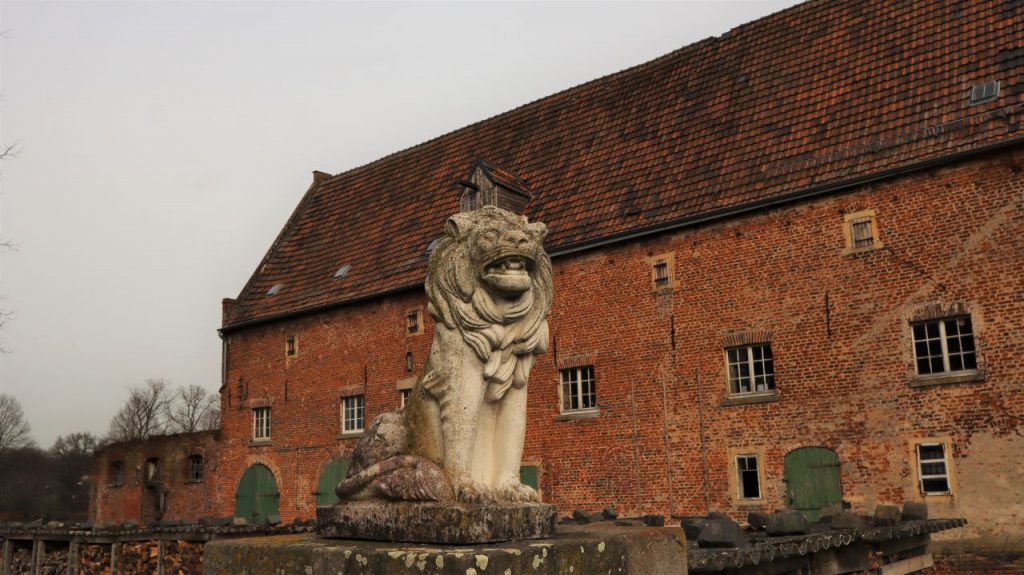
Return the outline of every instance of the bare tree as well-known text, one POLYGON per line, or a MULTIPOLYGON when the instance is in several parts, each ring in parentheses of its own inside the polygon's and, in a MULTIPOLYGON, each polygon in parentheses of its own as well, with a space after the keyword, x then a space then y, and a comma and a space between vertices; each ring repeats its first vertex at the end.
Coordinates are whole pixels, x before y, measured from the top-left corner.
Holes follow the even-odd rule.
POLYGON ((24 414, 20 404, 15 397, 5 394, 0 394, 0 451, 17 449, 34 446, 34 442, 30 435, 30 426, 24 418, 24 414))
POLYGON ((114 441, 126 441, 145 438, 163 433, 166 427, 165 416, 167 409, 172 398, 172 393, 166 382, 162 379, 147 379, 145 386, 136 386, 129 389, 129 396, 125 403, 110 422, 109 438, 114 441))
POLYGON ((63 436, 59 436, 52 447, 50 451, 53 456, 57 458, 64 458, 84 456, 91 456, 98 445, 98 439, 92 434, 88 432, 73 432, 63 436))
POLYGON ((207 430, 219 427, 220 414, 219 405, 219 399, 216 395, 210 394, 202 387, 195 385, 191 385, 178 390, 167 412, 167 417, 171 431, 178 432, 190 432, 207 430))

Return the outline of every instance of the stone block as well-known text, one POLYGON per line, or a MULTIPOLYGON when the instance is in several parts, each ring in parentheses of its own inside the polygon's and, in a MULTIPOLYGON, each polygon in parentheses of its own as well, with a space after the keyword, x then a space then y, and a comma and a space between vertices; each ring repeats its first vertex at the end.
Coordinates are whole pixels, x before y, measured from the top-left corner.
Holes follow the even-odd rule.
POLYGON ((248 525, 248 521, 243 517, 233 517, 231 521, 231 526, 244 526, 248 525))
POLYGON ((928 504, 923 502, 905 501, 902 510, 902 516, 903 520, 924 520, 928 519, 928 504))
POLYGON ((890 505, 877 505, 874 512, 873 523, 876 526, 896 526, 901 520, 901 511, 898 506, 890 505))
POLYGON ((844 511, 843 503, 834 503, 827 506, 823 509, 819 517, 818 522, 824 524, 831 524, 831 518, 844 511))
POLYGON ((701 531, 708 523, 709 519, 705 517, 688 517, 681 520, 681 525, 688 540, 696 541, 701 531))
POLYGON ((561 529, 554 537, 536 540, 469 546, 436 546, 317 538, 314 534, 304 534, 220 539, 206 544, 203 556, 205 575, 277 575, 282 572, 324 575, 372 573, 376 575, 401 575, 419 573, 435 575, 498 574, 506 573, 540 575, 611 573, 622 575, 676 575, 687 572, 685 539, 680 528, 618 527, 609 522, 561 529))
POLYGON ((601 513, 604 520, 614 520, 618 518, 618 514, 614 506, 611 506, 604 508, 601 513))
POLYGON ((707 524, 702 528, 697 539, 697 546, 707 548, 722 548, 743 547, 749 545, 749 539, 738 524, 730 519, 715 518, 707 520, 707 524))
POLYGON ((554 532, 557 511, 554 505, 538 503, 516 503, 460 504, 428 502, 349 501, 317 508, 317 533, 324 537, 399 542, 439 544, 466 544, 542 538, 551 536, 554 532))
POLYGON ((848 511, 842 511, 831 518, 831 527, 834 529, 854 529, 861 530, 866 529, 872 526, 871 518, 855 513, 848 511))
POLYGON ((270 525, 277 525, 281 524, 281 517, 278 515, 271 515, 267 517, 267 523, 270 525))
POLYGON ((770 516, 766 528, 767 534, 773 536, 793 535, 804 534, 808 532, 809 524, 805 516, 798 511, 792 510, 781 510, 770 516))
POLYGON ((770 517, 768 513, 757 511, 749 511, 747 518, 747 522, 751 528, 761 530, 765 529, 767 527, 770 517))
POLYGON ((577 523, 582 524, 590 523, 592 521, 590 513, 584 510, 577 509, 572 512, 572 519, 576 521, 577 523))

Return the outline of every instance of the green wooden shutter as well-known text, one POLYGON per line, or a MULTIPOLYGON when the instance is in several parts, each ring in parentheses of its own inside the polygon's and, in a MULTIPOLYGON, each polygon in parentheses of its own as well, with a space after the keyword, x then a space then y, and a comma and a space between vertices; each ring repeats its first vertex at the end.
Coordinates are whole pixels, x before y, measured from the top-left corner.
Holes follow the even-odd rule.
POLYGON ((800 511, 811 521, 816 521, 820 516, 823 509, 842 500, 842 490, 838 455, 832 450, 821 447, 807 447, 794 450, 784 457, 784 474, 791 509, 800 511))
POLYGON ((539 470, 538 466, 532 465, 525 465, 520 467, 520 479, 521 483, 531 487, 539 492, 539 470))
POLYGON ((343 459, 334 459, 325 468, 320 477, 316 493, 318 506, 324 506, 331 505, 340 501, 335 492, 335 488, 340 481, 347 477, 350 461, 343 459))

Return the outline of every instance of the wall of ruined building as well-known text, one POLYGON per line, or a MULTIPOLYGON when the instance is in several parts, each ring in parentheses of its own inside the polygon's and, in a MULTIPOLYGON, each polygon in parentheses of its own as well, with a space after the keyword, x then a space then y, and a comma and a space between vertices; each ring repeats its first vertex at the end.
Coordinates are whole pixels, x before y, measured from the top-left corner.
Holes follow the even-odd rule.
MULTIPOLYGON (((1024 534, 1024 490, 1015 475, 1024 454, 1020 433, 1024 407, 1024 279, 1024 155, 1017 151, 928 170, 844 193, 755 212, 742 217, 555 259, 551 354, 538 361, 530 381, 529 423, 525 460, 540 466, 543 497, 564 511, 615 504, 622 513, 696 514, 718 509, 740 516, 750 509, 776 509, 786 505, 782 458, 793 448, 822 445, 838 452, 844 498, 866 512, 877 504, 927 499, 935 516, 966 516, 971 523, 958 537, 975 540, 1024 534), (912 344, 908 320, 934 311, 971 313, 984 381, 912 388, 912 344), (724 346, 743 337, 770 340, 775 357, 777 402, 728 406, 724 346), (560 415, 558 366, 591 361, 596 372, 599 416, 569 420, 560 415), (924 439, 950 441, 953 496, 921 496, 915 477, 913 445, 924 439), (873 209, 883 248, 844 256, 843 215, 873 209), (738 451, 760 453, 764 472, 762 501, 739 502, 730 462, 738 451), (651 258, 662 253, 674 258, 674 290, 660 294, 652 287, 651 258)), ((340 397, 365 393, 367 420, 399 405, 397 382, 421 370, 433 329, 428 317, 424 336, 406 336, 404 313, 426 303, 423 294, 411 292, 304 317, 253 327, 229 334, 226 390, 222 397, 224 437, 218 474, 219 514, 233 513, 233 492, 246 466, 264 462, 278 480, 282 520, 313 516, 318 477, 330 458, 347 456, 356 440, 341 436, 340 397), (252 407, 272 404, 273 428, 270 445, 252 445, 252 407), (297 357, 285 357, 285 341, 297 336, 297 357), (405 353, 413 352, 414 370, 406 371, 405 353)))
POLYGON ((96 479, 90 504, 90 519, 95 522, 120 522, 134 519, 144 524, 159 520, 192 520, 215 516, 219 509, 219 498, 215 477, 224 471, 219 462, 218 431, 206 431, 155 437, 145 440, 116 443, 106 446, 96 454, 95 463, 96 479), (144 475, 145 461, 156 458, 161 468, 159 486, 146 483, 144 475), (188 477, 188 458, 193 455, 203 456, 203 477, 201 481, 190 481, 188 477), (121 485, 116 485, 112 473, 112 465, 119 461, 123 466, 123 480, 121 485), (163 514, 159 513, 156 495, 158 488, 163 490, 165 499, 163 514))

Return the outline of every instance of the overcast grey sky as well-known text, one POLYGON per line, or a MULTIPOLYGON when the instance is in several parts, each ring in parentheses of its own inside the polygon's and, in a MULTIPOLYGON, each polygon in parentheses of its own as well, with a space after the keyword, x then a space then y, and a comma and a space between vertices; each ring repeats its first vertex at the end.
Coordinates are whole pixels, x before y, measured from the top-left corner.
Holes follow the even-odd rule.
POLYGON ((16 241, 19 250, 0 255, 0 306, 15 313, 0 335, 7 353, 0 357, 0 390, 20 399, 37 441, 47 448, 59 434, 82 430, 103 434, 131 385, 162 376, 174 384, 218 389, 220 299, 236 296, 318 170, 337 173, 535 99, 642 62, 789 6, 794 1, 635 3, 574 3, 3 2, 0 6, 0 85, 0 136, 3 144, 18 143, 20 156, 0 165, 0 237, 16 241))

